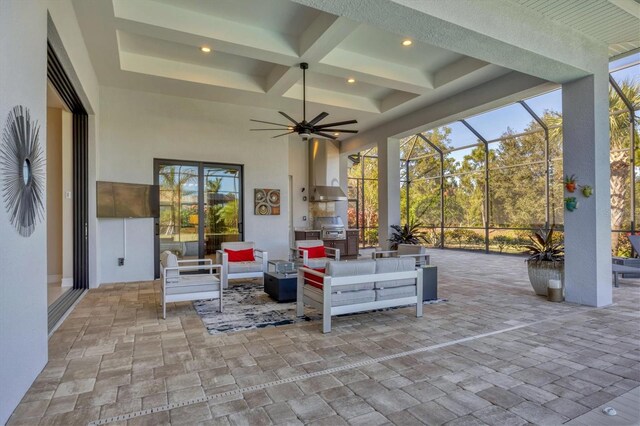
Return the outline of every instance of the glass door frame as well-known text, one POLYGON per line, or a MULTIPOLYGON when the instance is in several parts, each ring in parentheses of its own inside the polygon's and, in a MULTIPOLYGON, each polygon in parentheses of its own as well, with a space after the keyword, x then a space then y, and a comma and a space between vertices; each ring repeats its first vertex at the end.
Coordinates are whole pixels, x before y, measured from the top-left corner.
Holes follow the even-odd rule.
MULTIPOLYGON (((154 158, 154 185, 160 185, 159 178, 159 174, 161 166, 173 165, 180 166, 197 167, 198 173, 198 258, 204 258, 206 249, 205 226, 205 179, 204 172, 204 168, 233 168, 239 171, 240 184, 239 210, 238 232, 240 241, 244 241, 244 200, 245 196, 244 187, 244 165, 240 164, 196 161, 154 158)), ((154 278, 159 280, 160 276, 159 260, 160 240, 160 217, 154 218, 154 278)), ((157 211, 160 211, 160 197, 158 197, 158 207, 157 211)))

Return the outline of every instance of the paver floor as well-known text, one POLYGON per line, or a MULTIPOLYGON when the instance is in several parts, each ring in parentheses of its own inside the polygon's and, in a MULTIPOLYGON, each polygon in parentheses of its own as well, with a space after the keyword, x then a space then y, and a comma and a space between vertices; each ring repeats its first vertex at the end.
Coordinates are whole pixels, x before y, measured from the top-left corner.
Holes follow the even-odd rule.
POLYGON ((614 306, 598 309, 548 301, 533 294, 522 258, 435 250, 431 261, 439 267, 439 295, 449 302, 425 306, 423 319, 413 317, 414 309, 408 308, 335 318, 332 333, 323 336, 318 322, 210 336, 189 302, 169 305, 167 319, 162 321, 158 283, 148 282, 104 285, 89 292, 49 340, 49 361, 11 417, 9 424, 82 424, 160 407, 161 411, 117 421, 111 424, 329 424, 452 424, 559 424, 572 420, 640 386, 640 281, 622 279, 620 288, 614 289, 614 306), (325 370, 338 367, 346 368, 325 374, 325 370), (227 391, 227 396, 213 397, 227 391), (393 356, 412 351, 410 355, 393 356))

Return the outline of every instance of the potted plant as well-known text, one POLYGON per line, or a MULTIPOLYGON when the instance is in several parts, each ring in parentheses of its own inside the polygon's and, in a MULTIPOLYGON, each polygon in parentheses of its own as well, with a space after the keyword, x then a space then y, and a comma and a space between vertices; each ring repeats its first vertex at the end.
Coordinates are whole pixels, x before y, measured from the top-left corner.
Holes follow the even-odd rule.
POLYGON ((532 236, 530 236, 531 244, 524 246, 527 250, 524 252, 530 256, 526 260, 528 268, 528 274, 530 282, 536 294, 542 296, 547 296, 548 281, 551 279, 560 280, 564 284, 564 246, 562 241, 554 241, 554 228, 547 230, 539 230, 532 236))
POLYGON ((577 209, 578 205, 576 197, 568 197, 564 199, 566 209, 571 212, 577 209))
POLYGON ((568 192, 572 193, 575 191, 576 187, 576 183, 577 179, 576 179, 575 175, 572 174, 571 176, 567 175, 565 177, 565 181, 564 179, 565 186, 568 192))
POLYGON ((592 187, 588 185, 583 185, 585 186, 581 186, 582 194, 587 198, 591 196, 593 192, 593 191, 592 187))
POLYGON ((405 244, 418 245, 422 242, 426 243, 427 239, 420 230, 423 226, 422 224, 414 222, 408 223, 403 226, 397 225, 391 225, 391 227, 394 231, 388 241, 391 241, 391 250, 397 250, 399 244, 405 244))

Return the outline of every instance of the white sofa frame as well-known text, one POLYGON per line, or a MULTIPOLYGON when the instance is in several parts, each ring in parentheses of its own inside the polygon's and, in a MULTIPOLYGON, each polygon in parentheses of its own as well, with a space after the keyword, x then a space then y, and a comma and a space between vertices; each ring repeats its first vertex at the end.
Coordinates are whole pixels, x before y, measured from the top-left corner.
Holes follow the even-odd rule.
MULTIPOLYGON (((219 299, 219 311, 223 312, 223 289, 226 283, 225 277, 222 273, 222 265, 213 263, 212 259, 190 259, 186 260, 177 260, 178 267, 164 267, 161 262, 160 266, 162 283, 161 291, 162 293, 163 319, 166 319, 166 303, 176 302, 215 299, 219 299), (209 284, 219 284, 218 290, 213 290, 194 291, 175 294, 167 294, 166 288, 178 288, 184 284, 179 274, 186 271, 208 271, 207 273, 193 274, 188 275, 191 277, 195 277, 205 278, 209 275, 213 278, 209 284), (167 277, 168 271, 177 271, 178 277, 167 277), (187 265, 190 263, 197 263, 193 265, 187 265), (217 273, 213 272, 217 269, 217 273)), ((200 284, 197 286, 206 287, 206 284, 200 284)))
POLYGON ((268 272, 268 252, 260 249, 254 248, 254 258, 261 260, 263 270, 254 272, 233 273, 229 273, 229 265, 228 254, 222 250, 217 250, 216 255, 217 259, 221 259, 222 268, 222 272, 225 278, 225 288, 227 288, 228 279, 262 278, 264 278, 264 272, 268 272))
POLYGON ((331 317, 338 315, 416 304, 416 317, 423 317, 423 301, 422 270, 418 269, 411 271, 384 273, 336 277, 332 277, 306 267, 300 267, 298 272, 297 285, 297 298, 296 313, 298 317, 304 316, 304 304, 308 305, 322 312, 323 326, 323 333, 329 333, 331 329, 331 317), (341 286, 352 284, 401 280, 404 279, 416 279, 416 296, 407 297, 332 307, 331 301, 332 291, 337 289, 341 286), (313 275, 322 279, 323 285, 322 290, 305 283, 305 274, 313 275), (323 297, 321 303, 307 296, 306 291, 322 291, 323 297))

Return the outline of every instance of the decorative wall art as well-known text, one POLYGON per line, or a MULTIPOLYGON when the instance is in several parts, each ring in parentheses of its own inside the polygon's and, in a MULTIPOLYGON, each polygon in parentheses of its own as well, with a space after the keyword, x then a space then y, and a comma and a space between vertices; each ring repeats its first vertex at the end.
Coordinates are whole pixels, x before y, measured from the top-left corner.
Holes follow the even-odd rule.
POLYGON ((255 211, 255 215, 280 215, 280 189, 269 189, 261 188, 263 189, 256 188, 254 193, 255 211))
POLYGON ((29 109, 22 106, 15 106, 8 115, 2 134, 2 138, 0 146, 0 175, 2 179, 2 197, 11 223, 22 237, 28 237, 34 232, 37 223, 43 221, 45 208, 44 204, 46 165, 45 155, 39 140, 39 122, 31 120, 29 109))

